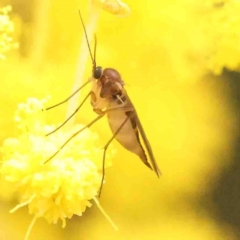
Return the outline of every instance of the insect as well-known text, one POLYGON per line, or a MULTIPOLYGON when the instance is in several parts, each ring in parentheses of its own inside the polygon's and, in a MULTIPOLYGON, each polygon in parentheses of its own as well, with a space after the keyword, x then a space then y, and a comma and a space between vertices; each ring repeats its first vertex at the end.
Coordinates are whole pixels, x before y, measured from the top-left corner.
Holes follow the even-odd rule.
POLYGON ((102 167, 102 179, 99 191, 99 196, 100 196, 105 175, 105 157, 107 149, 111 142, 115 139, 125 148, 139 156, 139 157, 146 166, 155 172, 158 177, 161 175, 159 168, 156 161, 150 144, 148 140, 135 108, 128 95, 124 87, 124 83, 119 72, 112 68, 108 68, 102 69, 102 67, 96 65, 96 49, 97 41, 95 36, 94 57, 92 54, 86 30, 80 11, 79 12, 80 17, 92 62, 93 66, 92 71, 92 77, 84 84, 73 93, 73 94, 63 101, 46 109, 48 110, 66 102, 85 86, 90 82, 92 85, 91 90, 71 116, 70 116, 56 129, 48 134, 49 135, 56 131, 61 127, 79 110, 86 100, 90 97, 93 110, 99 115, 86 126, 75 133, 65 142, 55 154, 48 159, 45 163, 54 157, 71 139, 106 115, 108 120, 109 125, 113 135, 106 144, 104 148, 102 167), (150 160, 150 163, 140 140, 140 134, 142 139, 150 160))

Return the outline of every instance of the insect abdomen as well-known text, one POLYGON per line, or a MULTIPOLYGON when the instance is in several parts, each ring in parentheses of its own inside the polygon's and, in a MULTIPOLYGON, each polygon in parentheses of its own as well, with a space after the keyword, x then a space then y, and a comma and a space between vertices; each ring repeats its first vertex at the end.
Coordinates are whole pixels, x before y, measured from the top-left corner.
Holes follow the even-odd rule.
POLYGON ((151 167, 147 160, 147 157, 143 148, 140 142, 136 121, 134 121, 134 114, 132 111, 126 112, 120 110, 118 111, 110 112, 107 114, 109 125, 113 134, 118 130, 121 125, 128 116, 133 113, 133 117, 132 115, 128 121, 127 119, 127 121, 122 128, 118 133, 115 138, 123 147, 139 156, 144 163, 145 164, 146 164, 150 169, 151 167))

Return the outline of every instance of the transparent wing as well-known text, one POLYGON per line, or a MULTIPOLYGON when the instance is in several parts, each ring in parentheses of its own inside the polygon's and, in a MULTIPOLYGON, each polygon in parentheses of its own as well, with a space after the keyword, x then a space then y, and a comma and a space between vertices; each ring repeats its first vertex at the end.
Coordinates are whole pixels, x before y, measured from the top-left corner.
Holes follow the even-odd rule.
POLYGON ((136 110, 128 95, 127 94, 126 90, 124 88, 125 96, 127 97, 129 106, 133 107, 135 110, 135 115, 137 127, 141 136, 146 150, 147 150, 149 158, 150 158, 151 166, 152 164, 153 169, 157 175, 159 177, 161 174, 161 172, 156 161, 150 144, 148 140, 143 127, 141 123, 136 110))

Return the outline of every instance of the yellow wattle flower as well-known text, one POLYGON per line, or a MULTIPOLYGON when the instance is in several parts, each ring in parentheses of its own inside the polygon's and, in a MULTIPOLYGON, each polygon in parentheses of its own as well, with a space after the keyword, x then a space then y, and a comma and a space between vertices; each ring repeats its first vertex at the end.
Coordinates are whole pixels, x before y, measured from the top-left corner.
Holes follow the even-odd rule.
MULTIPOLYGON (((74 138, 51 160, 45 163, 48 158, 52 156, 73 133, 85 126, 78 124, 70 128, 62 128, 46 138, 46 134, 54 130, 57 126, 50 125, 46 125, 44 108, 46 100, 41 101, 31 98, 24 104, 19 104, 15 117, 20 133, 17 138, 9 138, 4 141, 1 151, 2 155, 1 173, 7 181, 12 182, 19 194, 20 202, 12 211, 13 212, 20 207, 28 205, 29 213, 34 215, 35 219, 43 216, 49 223, 57 223, 58 219, 62 220, 64 228, 66 222, 66 218, 70 218, 75 214, 81 216, 87 207, 91 206, 90 200, 94 199, 97 204, 96 198, 101 183, 102 175, 102 158, 103 150, 97 146, 98 135, 90 131, 88 128, 74 138)), ((111 162, 107 156, 106 163, 106 167, 111 166, 111 162)), ((110 149, 110 155, 114 152, 110 149)))
POLYGON ((11 10, 11 6, 8 6, 0 8, 0 59, 4 59, 5 58, 4 53, 14 48, 18 48, 18 44, 13 42, 12 38, 9 36, 14 30, 13 22, 10 19, 8 15, 11 10))

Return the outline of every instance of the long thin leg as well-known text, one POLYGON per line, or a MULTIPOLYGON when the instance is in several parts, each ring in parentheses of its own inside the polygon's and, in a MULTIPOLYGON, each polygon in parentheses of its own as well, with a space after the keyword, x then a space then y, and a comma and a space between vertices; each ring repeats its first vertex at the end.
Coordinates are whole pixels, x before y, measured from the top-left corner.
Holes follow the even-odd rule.
POLYGON ((103 114, 104 115, 100 115, 87 125, 73 134, 58 150, 49 158, 46 160, 44 164, 45 164, 58 154, 61 149, 66 145, 67 145, 67 143, 81 132, 85 129, 89 127, 96 122, 105 115, 103 114))
POLYGON ((52 158, 56 156, 63 147, 67 145, 67 143, 81 132, 88 127, 89 127, 94 123, 104 116, 107 112, 119 110, 118 111, 131 111, 135 110, 131 107, 120 107, 118 108, 108 109, 104 111, 99 111, 98 112, 99 115, 99 112, 101 112, 101 114, 91 122, 83 128, 73 134, 54 154, 44 162, 44 164, 51 160, 52 158))
POLYGON ((89 92, 82 102, 69 117, 59 126, 54 130, 45 135, 48 136, 55 132, 67 123, 79 110, 87 99, 91 94, 91 92, 89 92))
POLYGON ((99 190, 98 197, 100 198, 101 193, 104 179, 105 177, 105 160, 106 152, 110 144, 116 136, 124 126, 129 119, 135 112, 136 111, 132 111, 131 114, 129 114, 119 127, 116 132, 115 132, 111 138, 104 147, 103 159, 102 166, 102 177, 101 184, 99 190))
POLYGON ((85 86, 92 81, 90 80, 89 80, 85 83, 74 92, 67 98, 61 102, 50 107, 46 108, 46 110, 49 110, 58 106, 66 102, 70 99, 77 93, 85 86))

